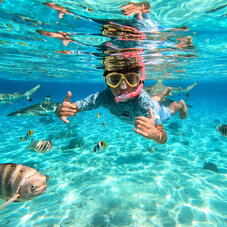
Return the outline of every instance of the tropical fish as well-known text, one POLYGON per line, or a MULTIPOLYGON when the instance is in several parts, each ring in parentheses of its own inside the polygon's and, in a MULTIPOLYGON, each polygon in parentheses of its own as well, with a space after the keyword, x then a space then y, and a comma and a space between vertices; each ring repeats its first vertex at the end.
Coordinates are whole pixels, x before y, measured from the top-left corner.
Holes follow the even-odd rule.
POLYGON ((26 46, 28 45, 22 42, 18 42, 20 45, 26 46))
POLYGON ((106 123, 103 122, 100 124, 106 128, 106 123))
POLYGON ((32 115, 47 116, 49 114, 54 113, 54 112, 56 108, 60 103, 56 102, 52 102, 50 98, 50 96, 46 96, 43 102, 20 109, 19 110, 8 114, 7 116, 27 116, 32 115))
POLYGON ((46 176, 42 175, 36 170, 30 167, 18 164, 8 163, 6 164, 0 164, 0 198, 6 201, 3 205, 0 206, 0 210, 4 209, 8 205, 13 202, 19 202, 28 201, 44 193, 47 189, 46 176))
MULTIPOLYGON (((163 91, 168 87, 162 83, 162 80, 158 80, 157 83, 151 86, 144 87, 143 89, 151 96, 152 96, 163 91)), ((169 87, 171 88, 171 92, 170 92, 169 96, 173 96, 175 94, 185 93, 186 96, 189 96, 189 92, 198 84, 198 81, 183 89, 181 86, 177 87, 169 87)), ((163 101, 167 100, 169 98, 165 97, 164 97, 163 101)))
POLYGON ((27 141, 29 137, 31 137, 33 135, 34 131, 33 130, 29 130, 26 134, 24 138, 22 137, 20 137, 20 140, 23 141, 27 141))
POLYGON ((44 153, 52 149, 53 146, 51 141, 49 140, 40 140, 36 143, 32 138, 30 145, 29 145, 24 149, 30 149, 34 151, 38 151, 42 153, 44 153))
POLYGON ((37 85, 37 86, 31 89, 23 94, 21 94, 18 92, 12 93, 14 94, 0 93, 0 104, 5 103, 12 103, 12 101, 16 101, 21 99, 24 98, 30 101, 33 101, 31 100, 31 96, 40 86, 41 85, 37 85))
POLYGON ((101 115, 100 111, 97 116, 99 118, 101 115))
POLYGON ((106 143, 104 141, 100 141, 102 142, 97 143, 94 148, 93 151, 94 152, 101 151, 106 147, 106 143))
POLYGON ((93 12, 93 9, 89 8, 86 7, 80 4, 80 8, 81 7, 86 10, 90 12, 93 12))
POLYGON ((227 137, 227 125, 222 125, 221 123, 217 123, 216 126, 216 132, 220 132, 221 135, 227 137))

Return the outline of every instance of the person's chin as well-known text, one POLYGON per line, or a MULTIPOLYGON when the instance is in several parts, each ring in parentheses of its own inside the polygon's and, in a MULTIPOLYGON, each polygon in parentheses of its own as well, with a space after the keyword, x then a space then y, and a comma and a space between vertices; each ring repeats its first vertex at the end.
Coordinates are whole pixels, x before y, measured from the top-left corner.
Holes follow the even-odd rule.
POLYGON ((120 100, 121 104, 122 103, 128 102, 130 99, 131 98, 126 98, 128 99, 120 100))
POLYGON ((130 97, 126 96, 129 94, 127 93, 122 93, 124 94, 120 94, 116 97, 123 96, 120 100, 120 102, 125 103, 123 102, 128 102, 130 99, 130 97))

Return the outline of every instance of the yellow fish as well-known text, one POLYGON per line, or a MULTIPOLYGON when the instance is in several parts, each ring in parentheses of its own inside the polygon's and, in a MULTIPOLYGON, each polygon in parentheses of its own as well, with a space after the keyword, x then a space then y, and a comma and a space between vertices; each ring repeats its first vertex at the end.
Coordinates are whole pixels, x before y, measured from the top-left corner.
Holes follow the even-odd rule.
POLYGON ((20 44, 24 46, 25 46, 27 45, 22 42, 17 42, 20 44))
POLYGON ((97 143, 94 148, 93 151, 94 152, 101 151, 106 147, 106 143, 104 141, 100 141, 102 142, 97 143))
POLYGON ((22 137, 20 137, 20 140, 23 141, 27 141, 29 137, 31 137, 33 135, 34 131, 33 130, 29 130, 26 134, 24 138, 22 137))
POLYGON ((101 115, 100 111, 97 116, 99 118, 101 115))
POLYGON ((106 123, 102 122, 101 125, 103 125, 106 129, 106 123))
POLYGON ((90 12, 93 12, 93 9, 85 7, 86 6, 81 5, 79 6, 86 10, 90 12))

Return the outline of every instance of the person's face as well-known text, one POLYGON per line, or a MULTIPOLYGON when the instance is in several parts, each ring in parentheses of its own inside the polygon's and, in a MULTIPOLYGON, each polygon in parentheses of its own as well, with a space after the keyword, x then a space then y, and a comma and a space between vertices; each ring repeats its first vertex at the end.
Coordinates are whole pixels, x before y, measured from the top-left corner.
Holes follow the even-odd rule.
MULTIPOLYGON (((140 79, 140 77, 138 73, 129 72, 125 74, 113 73, 115 72, 108 74, 106 78, 107 85, 109 86, 111 90, 113 95, 116 97, 129 94, 135 91, 136 88, 139 83, 140 79)), ((127 101, 126 99, 125 101, 127 101)))
POLYGON ((135 89, 135 87, 132 87, 127 84, 124 78, 119 85, 120 86, 118 86, 115 88, 110 87, 111 90, 113 95, 116 97, 121 95, 124 94, 128 94, 134 91, 135 89))

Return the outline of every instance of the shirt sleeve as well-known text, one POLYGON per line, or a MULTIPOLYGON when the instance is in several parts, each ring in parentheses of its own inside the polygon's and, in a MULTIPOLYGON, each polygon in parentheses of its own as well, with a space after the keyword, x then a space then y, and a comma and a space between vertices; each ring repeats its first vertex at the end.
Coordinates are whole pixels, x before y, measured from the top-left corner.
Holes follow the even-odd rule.
POLYGON ((101 91, 103 92, 98 92, 94 94, 90 95, 84 99, 82 100, 76 101, 76 103, 80 111, 83 111, 92 110, 104 105, 106 101, 107 98, 105 94, 105 91, 101 91))

